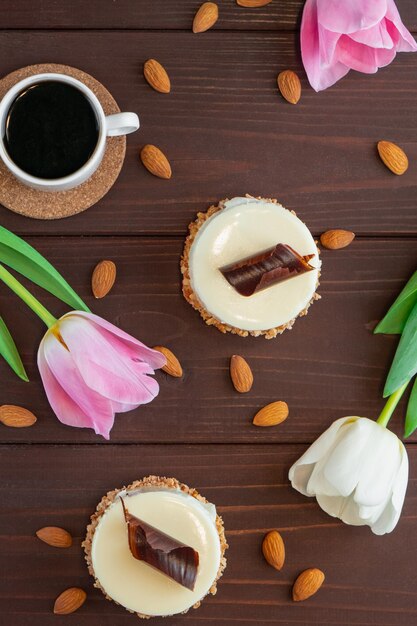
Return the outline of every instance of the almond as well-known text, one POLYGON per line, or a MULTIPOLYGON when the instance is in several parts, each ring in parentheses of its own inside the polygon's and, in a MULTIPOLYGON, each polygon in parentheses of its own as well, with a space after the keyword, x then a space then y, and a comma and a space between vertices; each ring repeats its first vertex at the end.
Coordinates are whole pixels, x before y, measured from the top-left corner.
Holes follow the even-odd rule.
POLYGON ((154 59, 150 59, 145 62, 144 67, 144 76, 150 86, 157 91, 161 93, 169 93, 171 89, 170 79, 165 69, 159 62, 154 59))
POLYGON ((204 2, 200 7, 194 17, 192 29, 194 33, 199 33, 204 32, 211 28, 218 20, 218 7, 216 3, 212 2, 204 2))
POLYGON ((110 260, 101 260, 96 266, 93 271, 91 284, 94 297, 98 299, 102 298, 108 294, 114 285, 116 278, 116 266, 114 262, 110 260))
POLYGON ((409 163, 407 156, 403 150, 397 145, 388 141, 379 141, 377 145, 378 152, 381 159, 388 169, 390 169, 395 175, 402 175, 407 171, 409 163))
POLYGON ((232 355, 230 362, 230 374, 233 384, 237 392, 244 393, 249 392, 252 387, 253 383, 253 375, 251 369, 246 360, 242 357, 238 355, 232 355))
POLYGON ((288 102, 292 104, 297 104, 300 99, 301 95, 301 84, 300 80, 298 76, 294 71, 290 70, 285 70, 278 75, 277 80, 278 87, 281 93, 284 98, 288 102))
POLYGON ((70 614, 74 612, 80 608, 84 603, 87 597, 85 591, 77 587, 73 587, 66 590, 59 595, 55 601, 54 608, 53 610, 55 614, 65 615, 70 614))
POLYGON ((161 353, 166 357, 167 361, 166 365, 161 369, 171 376, 180 378, 183 374, 183 370, 181 365, 179 361, 172 351, 167 348, 163 346, 154 346, 153 349, 161 353))
POLYGON ((19 406, 11 405, 2 405, 0 408, 0 420, 4 425, 9 427, 20 428, 29 427, 33 425, 37 420, 36 416, 29 410, 19 406))
POLYGON ((262 550, 265 560, 273 567, 278 570, 281 570, 285 561, 285 547, 281 534, 276 530, 272 530, 265 535, 262 545, 262 550))
POLYGON ((320 237, 320 241, 323 247, 333 250, 341 249, 346 247, 354 240, 355 236, 353 232, 345 230, 339 229, 329 230, 323 233, 320 237))
POLYGON ((311 568, 302 572, 295 581, 292 592, 293 600, 297 602, 305 600, 316 593, 320 588, 325 580, 325 576, 323 572, 316 568, 311 568))
POLYGON ((146 169, 155 176, 165 179, 170 179, 172 175, 172 172, 170 164, 168 160, 161 150, 154 145, 148 144, 142 148, 140 155, 142 162, 146 169))
POLYGON ((36 531, 36 536, 42 541, 51 546, 59 548, 69 548, 72 544, 72 538, 70 534, 65 530, 58 527, 50 526, 48 527, 44 527, 36 531))
POLYGON ((236 0, 237 4, 240 6, 248 8, 252 8, 261 7, 265 6, 271 2, 273 1, 271 0, 236 0))
POLYGON ((284 421, 288 417, 289 411, 287 403, 282 401, 277 401, 267 405, 260 410, 255 416, 253 420, 253 424, 257 426, 266 427, 277 425, 284 421))

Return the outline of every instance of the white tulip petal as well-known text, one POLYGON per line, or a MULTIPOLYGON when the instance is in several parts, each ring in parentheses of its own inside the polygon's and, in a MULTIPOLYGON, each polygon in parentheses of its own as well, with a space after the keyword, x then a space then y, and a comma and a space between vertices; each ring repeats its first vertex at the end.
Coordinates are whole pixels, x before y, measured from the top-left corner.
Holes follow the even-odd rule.
POLYGON ((346 523, 352 525, 364 525, 365 523, 359 516, 358 508, 352 497, 347 498, 340 496, 335 497, 318 494, 316 498, 319 505, 325 512, 332 516, 340 519, 346 523))
POLYGON ((315 466, 314 463, 307 465, 298 465, 298 462, 291 467, 289 477, 291 481, 292 487, 301 493, 306 496, 313 496, 314 494, 308 493, 306 487, 309 482, 311 474, 315 466))
POLYGON ((398 444, 398 439, 395 434, 375 422, 371 422, 372 426, 372 435, 368 442, 366 453, 363 460, 360 479, 356 489, 354 498, 357 503, 366 507, 375 507, 385 503, 389 500, 393 484, 401 463, 401 453, 398 444))
POLYGON ((333 445, 337 437, 340 428, 347 420, 355 418, 344 417, 337 420, 320 436, 292 466, 289 471, 289 479, 295 489, 305 495, 315 495, 307 492, 307 486, 314 468, 314 464, 324 456, 333 445))
POLYGON ((408 480, 408 456, 405 448, 401 442, 398 442, 401 450, 401 464, 393 486, 392 496, 384 511, 377 521, 371 526, 372 531, 377 535, 381 535, 392 532, 398 522, 403 506, 408 480))
POLYGON ((368 445, 368 440, 371 435, 373 422, 365 418, 362 418, 347 426, 342 439, 334 446, 326 464, 324 474, 328 482, 336 487, 339 494, 347 497, 355 490, 360 478, 364 457, 364 453, 368 445))

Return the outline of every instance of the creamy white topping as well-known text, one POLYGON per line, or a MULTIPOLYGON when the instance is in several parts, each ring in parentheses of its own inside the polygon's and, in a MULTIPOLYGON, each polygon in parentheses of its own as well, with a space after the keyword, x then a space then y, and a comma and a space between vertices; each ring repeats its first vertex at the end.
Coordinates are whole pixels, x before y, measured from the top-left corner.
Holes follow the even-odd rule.
POLYGON ((151 567, 147 564, 134 558, 129 550, 127 529, 119 497, 112 503, 101 518, 95 530, 92 545, 92 563, 96 577, 107 594, 114 600, 132 611, 151 616, 162 616, 171 615, 185 611, 205 596, 216 579, 220 563, 221 553, 219 536, 215 525, 216 511, 214 505, 201 503, 190 495, 174 489, 142 490, 126 497, 125 503, 130 513, 150 524, 183 543, 192 547, 199 552, 199 565, 195 587, 192 592, 151 567))
POLYGON ((268 330, 285 324, 295 318, 307 307, 315 292, 320 264, 317 248, 310 232, 304 223, 292 213, 279 204, 250 198, 237 197, 225 203, 225 208, 208 219, 200 228, 190 250, 189 266, 191 285, 194 292, 205 309, 223 323, 244 330, 268 330), (310 262, 316 269, 272 286, 249 297, 242 296, 232 287, 220 272, 219 268, 274 247, 278 243, 288 244, 301 255, 314 255, 310 262))

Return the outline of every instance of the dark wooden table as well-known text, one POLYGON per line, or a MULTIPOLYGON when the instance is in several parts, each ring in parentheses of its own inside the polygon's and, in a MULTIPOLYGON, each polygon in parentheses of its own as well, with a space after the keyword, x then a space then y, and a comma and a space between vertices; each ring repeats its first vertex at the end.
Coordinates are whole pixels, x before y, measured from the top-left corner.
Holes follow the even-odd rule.
MULTIPOLYGON (((40 2, 5 0, 1 3, 0 66, 2 75, 27 64, 52 61, 80 67, 105 83, 123 108, 139 112, 143 128, 128 139, 127 158, 118 182, 104 199, 82 215, 57 222, 32 221, 0 208, 0 223, 25 237, 57 266, 95 311, 146 342, 169 345, 182 361, 186 375, 179 381, 160 373, 161 393, 153 404, 118 417, 108 444, 89 431, 68 428, 58 423, 45 399, 35 364, 36 349, 43 332, 42 324, 4 288, 0 289, 0 310, 15 336, 32 382, 24 385, 0 362, 0 403, 22 404, 37 413, 38 423, 30 429, 1 428, 0 623, 5 626, 49 626, 63 622, 78 626, 129 626, 136 619, 105 599, 93 586, 85 568, 80 545, 89 516, 105 491, 150 473, 169 474, 193 485, 216 504, 225 521, 229 543, 228 568, 215 597, 207 599, 199 611, 166 620, 153 620, 153 625, 260 626, 414 626, 417 622, 415 555, 417 551, 417 436, 407 443, 411 466, 409 486, 402 519, 393 534, 376 538, 368 528, 350 528, 325 515, 314 502, 291 490, 286 475, 291 464, 334 419, 349 414, 375 417, 382 406, 382 385, 398 339, 372 335, 372 328, 417 265, 417 54, 403 54, 373 77, 351 73, 335 87, 318 95, 309 88, 301 63, 298 38, 302 0, 276 0, 261 10, 242 9, 232 0, 219 0, 220 19, 213 31, 193 36, 190 25, 200 0, 44 0, 40 2), (225 336, 206 326, 180 296, 179 259, 188 222, 217 199, 247 192, 275 197, 305 220, 316 235, 334 226, 355 231, 356 239, 347 250, 323 253, 322 299, 291 332, 273 341, 225 336), (293 604, 289 588, 300 570, 313 566, 325 570, 326 584, 317 596, 302 604, 293 604), (403 178, 392 176, 376 157, 375 142, 381 139, 396 141, 406 149, 412 166, 403 178), (146 143, 156 143, 168 154, 174 170, 171 182, 154 178, 139 164, 138 149, 146 143), (116 261, 118 281, 108 298, 95 302, 90 291, 91 268, 104 257, 116 261), (268 567, 259 552, 262 537, 271 527, 281 530, 287 549, 287 563, 280 574, 268 567), (276 429, 255 429, 250 420, 259 407, 277 398, 288 401, 291 417, 276 429), (251 394, 237 395, 228 378, 228 362, 232 353, 244 354, 253 367, 255 382, 251 394), (86 588, 88 600, 78 613, 63 619, 51 614, 55 597, 69 585, 86 588), (167 97, 152 91, 143 79, 142 64, 150 56, 163 62, 174 86, 167 97), (303 96, 296 108, 285 103, 276 90, 276 74, 287 67, 296 70, 302 78, 303 96), (35 538, 35 530, 46 525, 64 526, 77 538, 67 551, 50 548, 35 538)), ((407 27, 417 32, 416 0, 397 0, 407 27)), ((66 311, 52 297, 43 300, 57 314, 66 311)), ((401 434, 401 408, 392 427, 401 434)))

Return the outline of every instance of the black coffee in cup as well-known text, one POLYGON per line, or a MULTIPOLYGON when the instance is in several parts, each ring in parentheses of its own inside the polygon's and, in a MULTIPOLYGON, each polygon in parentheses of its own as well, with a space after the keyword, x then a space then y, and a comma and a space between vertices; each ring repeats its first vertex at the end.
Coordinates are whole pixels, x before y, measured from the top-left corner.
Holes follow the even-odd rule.
POLYGON ((79 170, 90 158, 97 144, 99 133, 98 121, 93 108, 87 97, 78 88, 63 82, 51 80, 32 85, 20 93, 11 104, 7 115, 3 140, 9 157, 23 171, 35 177, 45 179, 56 179, 70 175, 79 170))

